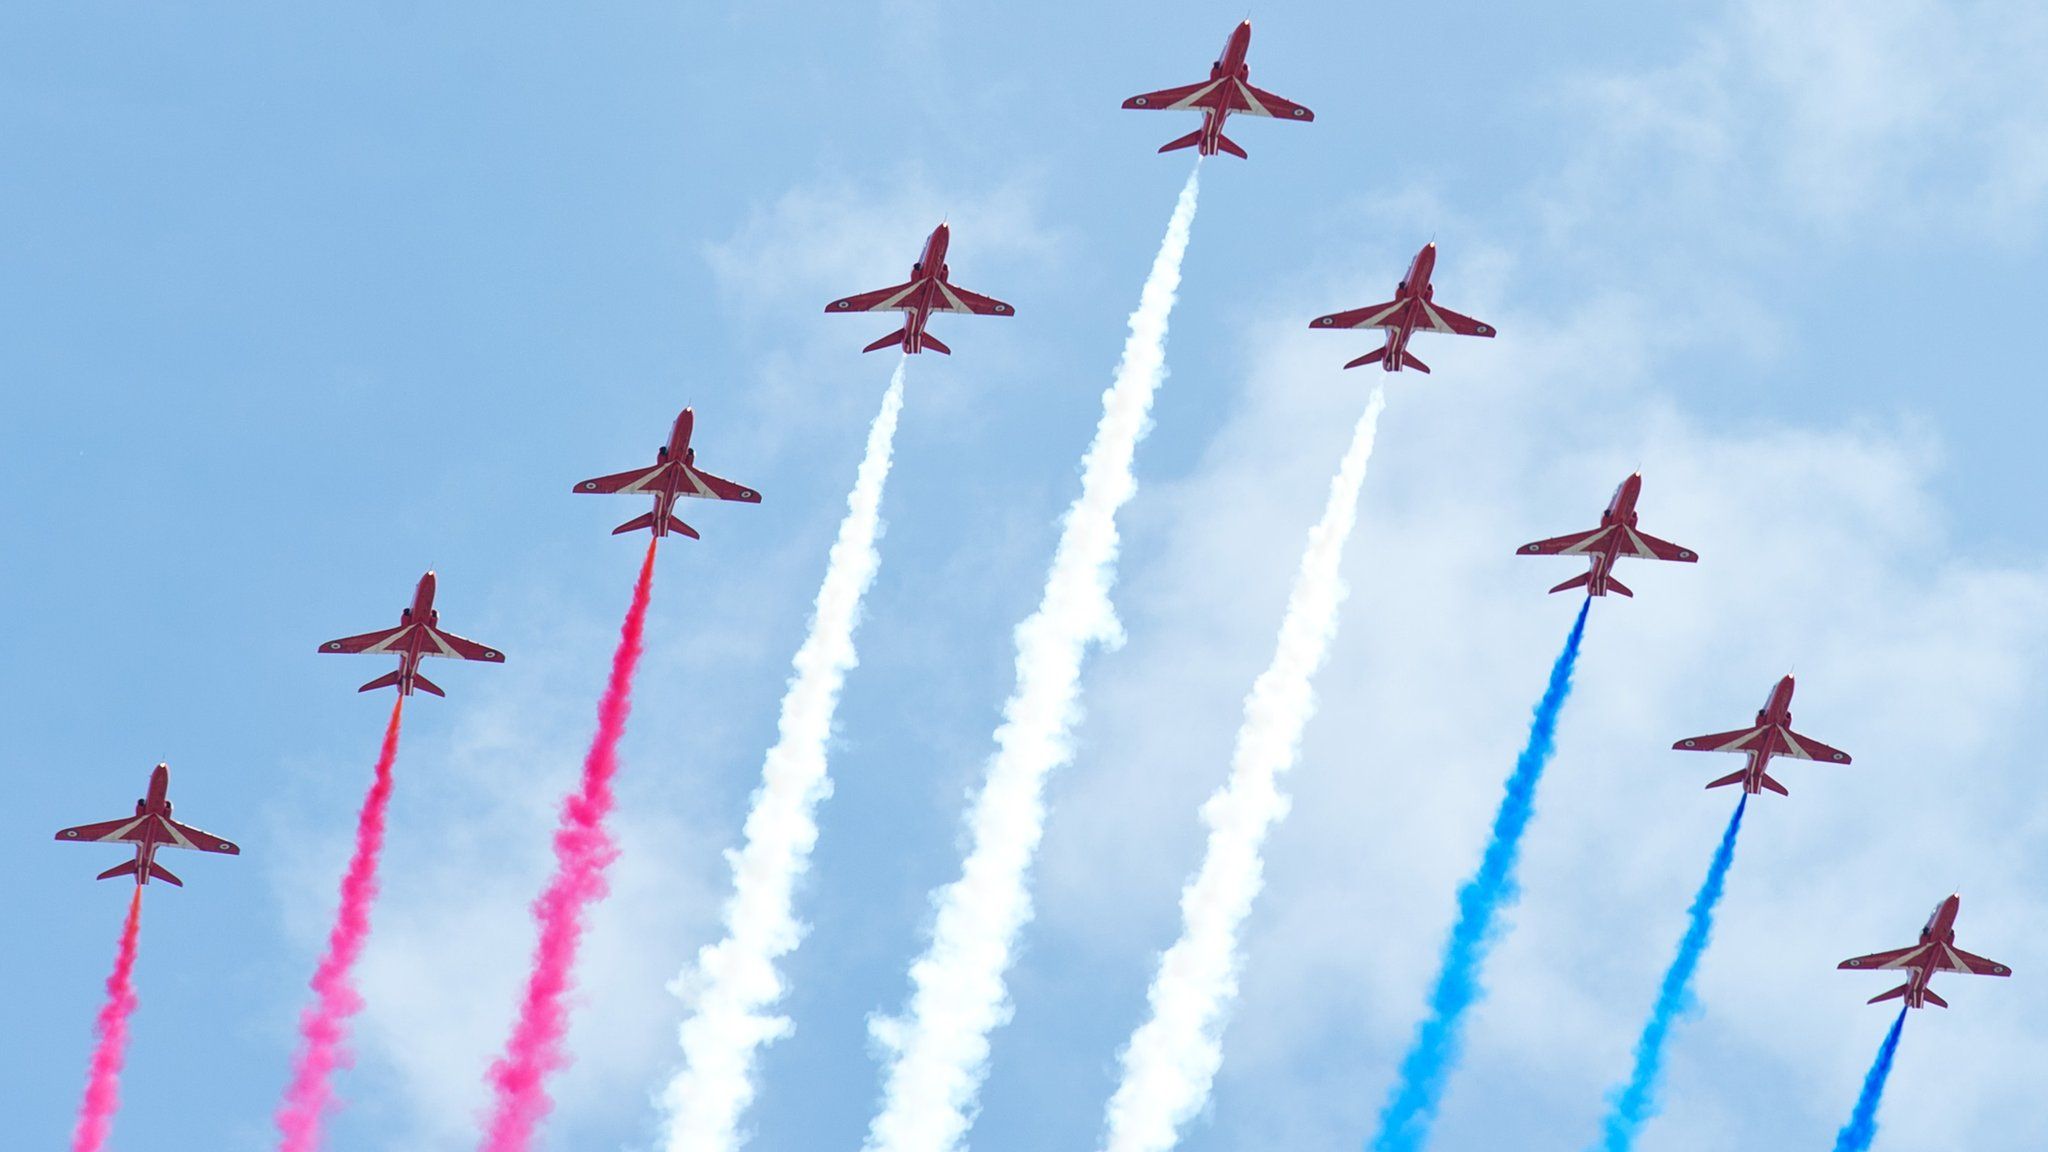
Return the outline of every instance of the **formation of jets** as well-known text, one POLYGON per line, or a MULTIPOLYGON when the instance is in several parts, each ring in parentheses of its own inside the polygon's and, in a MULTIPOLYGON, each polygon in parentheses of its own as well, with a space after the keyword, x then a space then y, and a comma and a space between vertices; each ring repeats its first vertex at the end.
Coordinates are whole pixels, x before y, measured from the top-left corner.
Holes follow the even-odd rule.
MULTIPOLYGON (((1125 109, 1197 111, 1201 127, 1160 147, 1160 153, 1192 148, 1205 157, 1221 152, 1245 159, 1246 151, 1222 132, 1231 114, 1307 122, 1315 118, 1309 108, 1250 85, 1247 59, 1252 26, 1248 19, 1232 30, 1206 81, 1132 96, 1125 109)), ((903 327, 863 347, 863 353, 899 346, 905 355, 952 350, 927 330, 935 313, 1014 317, 1012 304, 954 285, 947 260, 951 230, 943 221, 932 231, 904 283, 831 301, 826 313, 901 312, 903 327)), ((1386 302, 1317 317, 1309 326, 1318 330, 1376 330, 1386 333, 1383 346, 1344 364, 1345 369, 1378 363, 1386 372, 1431 370, 1408 349, 1420 332, 1492 338, 1494 327, 1436 303, 1432 281, 1438 250, 1433 241, 1422 247, 1386 302)), ((657 538, 700 535, 674 514, 677 500, 692 498, 758 504, 760 493, 697 468, 693 446, 694 411, 685 407, 651 465, 582 481, 572 489, 577 493, 651 496, 652 510, 613 529, 613 535, 647 529, 657 538)), ((1520 554, 1586 558, 1589 570, 1554 587, 1551 592, 1582 588, 1592 597, 1635 595, 1613 575, 1622 558, 1694 563, 1698 553, 1641 531, 1637 526, 1642 477, 1639 472, 1622 481, 1594 529, 1524 544, 1520 554)), ((394 686, 403 697, 419 691, 446 696, 419 668, 428 656, 502 664, 502 652, 440 628, 435 603, 436 575, 427 571, 395 627, 325 642, 320 652, 396 656, 398 668, 361 686, 360 692, 394 686)), ((182 886, 154 857, 164 847, 238 856, 236 844, 172 819, 168 766, 159 763, 133 816, 63 829, 55 835, 60 841, 120 844, 132 848, 135 857, 98 875, 102 879, 133 875, 140 886, 154 879, 182 886)), ((1710 782, 1708 788, 1740 784, 1746 794, 1789 793, 1767 770, 1774 756, 1848 764, 1849 755, 1792 730, 1790 707, 1795 680, 1788 674, 1775 685, 1751 727, 1679 740, 1674 749, 1739 753, 1747 757, 1743 769, 1710 782)), ((1908 1008, 1947 1004, 1927 986, 1936 971, 2009 977, 2008 967, 1953 946, 1960 899, 1952 894, 1938 905, 1913 946, 1842 961, 1841 969, 1905 970, 1907 982, 1874 998, 1871 1003, 1902 998, 1908 1008)))

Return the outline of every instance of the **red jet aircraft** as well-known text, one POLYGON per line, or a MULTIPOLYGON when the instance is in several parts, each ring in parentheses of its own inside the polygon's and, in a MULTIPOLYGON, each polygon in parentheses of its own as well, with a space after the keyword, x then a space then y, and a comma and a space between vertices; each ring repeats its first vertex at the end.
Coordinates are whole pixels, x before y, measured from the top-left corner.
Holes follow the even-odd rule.
POLYGON ((1015 310, 1010 304, 960 288, 949 283, 949 268, 945 260, 950 234, 948 224, 942 223, 930 234, 920 258, 912 265, 910 281, 898 285, 833 301, 824 310, 829 313, 902 311, 907 317, 903 328, 866 346, 862 352, 870 352, 901 344, 906 354, 916 354, 928 348, 946 355, 952 351, 925 329, 931 315, 939 311, 981 315, 1012 316, 1015 310))
POLYGON ((159 763, 151 774, 147 797, 137 800, 134 816, 64 829, 54 836, 58 841, 131 844, 134 848, 135 858, 99 874, 98 880, 133 875, 140 886, 155 878, 176 886, 183 886, 183 881, 153 860, 158 849, 168 847, 239 856, 240 847, 217 836, 174 820, 167 795, 169 775, 167 764, 159 763))
POLYGON ((1959 911, 1959 896, 1952 894, 1937 905, 1920 934, 1919 943, 1910 947, 1853 958, 1838 965, 1841 970, 1858 969, 1908 970, 1907 983, 1870 999, 1871 1004, 1903 997, 1908 1008, 1919 1009, 1930 1003, 1945 1008, 1949 1005, 1928 986, 1932 976, 1937 971, 1954 971, 1969 974, 2009 977, 2012 972, 2006 965, 1954 948, 1954 923, 1959 911))
POLYGON ((399 627, 329 641, 320 646, 321 652, 349 654, 396 654, 399 658, 398 670, 360 686, 359 693, 395 685, 401 695, 410 696, 416 688, 444 698, 445 692, 419 673, 419 665, 423 657, 448 657, 503 664, 502 653, 438 628, 438 612, 433 608, 436 586, 436 575, 430 570, 421 577, 412 606, 403 610, 399 627))
POLYGON ((691 497, 759 504, 759 493, 697 469, 694 465, 695 451, 690 445, 694 421, 693 409, 686 407, 676 419, 668 443, 657 450, 656 463, 650 468, 642 468, 582 481, 574 487, 576 492, 598 494, 653 495, 654 510, 614 528, 613 535, 649 528, 658 539, 674 531, 696 540, 700 534, 673 514, 677 498, 691 497))
POLYGON ((1792 731, 1790 705, 1795 685, 1794 678, 1788 674, 1775 685, 1751 728, 1684 739, 1673 744, 1674 750, 1736 752, 1749 757, 1744 769, 1708 783, 1709 788, 1741 783, 1745 792, 1754 795, 1767 788, 1781 795, 1789 795, 1787 789, 1767 773, 1768 763, 1775 756, 1850 764, 1850 755, 1792 731))
POLYGON ((1226 119, 1233 112, 1285 120, 1311 122, 1315 116, 1308 108, 1249 85, 1246 59, 1251 33, 1251 22, 1247 19, 1232 31, 1219 58, 1212 63, 1208 81, 1131 97, 1122 104, 1123 109, 1154 110, 1195 110, 1202 113, 1203 123, 1199 129, 1159 147, 1161 153, 1195 146, 1204 157, 1224 151, 1240 158, 1248 158, 1245 150, 1221 133, 1226 119))
POLYGON ((1692 563, 1699 557, 1691 550, 1638 531, 1636 505, 1642 487, 1640 472, 1626 478, 1618 487, 1596 529, 1533 542, 1520 547, 1519 554, 1584 556, 1590 560, 1589 571, 1549 589, 1553 593, 1584 586, 1590 596, 1605 596, 1609 591, 1633 598, 1633 592, 1612 575, 1619 558, 1630 557, 1692 563))
POLYGON ((1466 336, 1493 337, 1497 333, 1491 326, 1434 303, 1431 277, 1436 259, 1436 246, 1432 241, 1421 249, 1396 289, 1395 298, 1388 302, 1320 317, 1310 323, 1311 329, 1381 329, 1387 331, 1386 346, 1344 364, 1346 369, 1379 362, 1385 371, 1393 372, 1405 367, 1429 374, 1430 368, 1406 350, 1409 340, 1418 331, 1433 331, 1466 336))

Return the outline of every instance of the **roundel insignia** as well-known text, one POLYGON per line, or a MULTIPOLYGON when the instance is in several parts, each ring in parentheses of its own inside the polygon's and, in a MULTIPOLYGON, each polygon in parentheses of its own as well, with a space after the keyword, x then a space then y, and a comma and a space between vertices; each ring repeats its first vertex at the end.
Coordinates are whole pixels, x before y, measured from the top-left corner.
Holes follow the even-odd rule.
POLYGON ((68 830, 63 834, 68 838, 77 838, 78 834, 75 830, 68 830))
POLYGON ((1994 974, 2003 975, 2007 974, 2008 969, 2001 965, 1994 965, 1993 970, 1994 974))
POLYGON ((1493 331, 1489 326, 1482 324, 1477 326, 1477 331, 1482 335, 1490 335, 1493 331))
POLYGON ((487 659, 497 659, 501 656, 497 651, 486 650, 485 655, 487 659))
POLYGON ((746 498, 752 498, 757 494, 749 490, 741 489, 741 495, 746 498))
POLYGON ((1684 741, 1684 746, 1688 748, 1694 747, 1697 741, 1690 739, 1684 741))
POLYGON ((843 300, 835 302, 834 307, 841 309, 848 307, 848 301, 843 300))
POLYGON ((338 640, 334 642, 330 642, 326 647, 330 650, 338 650, 341 648, 341 644, 338 640))
POLYGON ((223 841, 219 846, 220 850, 224 852, 230 852, 234 850, 234 846, 231 844, 223 841))
POLYGON ((1848 961, 1849 965, 1854 966, 1861 966, 1861 960, 1853 959, 1848 961))
POLYGON ((1681 559, 1692 559, 1694 555, 1691 551, 1681 549, 1679 555, 1681 559))
POLYGON ((1133 102, 1135 105, 1142 106, 1148 104, 1148 98, 1140 96, 1134 99, 1133 102))
POLYGON ((1531 543, 1533 544, 1526 545, 1523 550, 1530 552, 1535 552, 1538 548, 1537 544, 1531 543))
POLYGON ((587 481, 581 486, 586 490, 594 490, 597 486, 596 481, 587 481))
POLYGON ((1837 762, 1845 759, 1844 753, 1836 752, 1833 757, 1837 762))
POLYGON ((1292 115, 1298 118, 1306 115, 1306 109, 1300 108, 1293 109, 1292 115))
POLYGON ((1326 316, 1318 320, 1318 323, 1325 326, 1328 326, 1334 323, 1334 318, 1326 316))
POLYGON ((994 310, 999 313, 1008 311, 1008 306, 1001 303, 995 305, 994 310))

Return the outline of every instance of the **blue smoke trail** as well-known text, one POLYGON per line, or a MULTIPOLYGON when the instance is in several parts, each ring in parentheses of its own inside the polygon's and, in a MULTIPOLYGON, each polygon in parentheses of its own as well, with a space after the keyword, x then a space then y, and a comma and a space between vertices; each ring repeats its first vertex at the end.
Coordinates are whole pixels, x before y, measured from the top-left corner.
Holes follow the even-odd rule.
POLYGON ((1715 910, 1725 885, 1747 801, 1746 793, 1738 804, 1718 846, 1705 879, 1688 910, 1689 923, 1674 960, 1665 973, 1656 1001, 1636 1045, 1634 1067, 1628 1083, 1610 1096, 1610 1109, 1605 1119, 1598 1152, 1625 1152, 1632 1147, 1641 1127, 1657 1111, 1654 1095, 1662 1070, 1665 1044, 1674 1022, 1694 1007, 1691 982, 1710 939, 1715 910))
POLYGON ((1871 1146, 1877 1131, 1876 1115, 1894 1059, 1908 1010, 1902 1007, 1886 1035, 1873 1066, 1868 1072, 1850 1120, 1838 1133, 1835 1152, 1865 1152, 1871 1146))
POLYGON ((1418 1027, 1400 1067, 1399 1076, 1380 1117, 1380 1131, 1370 1147, 1374 1152, 1413 1152, 1420 1148, 1434 1119, 1448 1075, 1459 1057, 1464 1016, 1483 994, 1478 973, 1495 939, 1497 914, 1520 894, 1514 875, 1522 836, 1532 818, 1535 788, 1554 751, 1558 717, 1568 697, 1591 602, 1584 600, 1534 713, 1528 739, 1509 778, 1480 867, 1458 892, 1459 915, 1444 953, 1439 975, 1429 998, 1429 1015, 1418 1027))

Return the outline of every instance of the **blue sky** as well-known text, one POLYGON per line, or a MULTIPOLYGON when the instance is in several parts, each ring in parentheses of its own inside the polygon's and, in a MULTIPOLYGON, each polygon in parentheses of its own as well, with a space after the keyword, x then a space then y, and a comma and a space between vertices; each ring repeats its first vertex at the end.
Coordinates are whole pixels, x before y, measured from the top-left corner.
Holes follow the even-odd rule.
MULTIPOLYGON (((116 857, 50 843, 54 828, 123 813, 162 758, 182 817, 242 842, 243 859, 177 861, 189 887, 147 900, 134 1041, 115 1147, 262 1149, 386 702, 352 695, 380 666, 314 655, 318 640, 389 623, 424 567, 439 569, 444 622, 508 652, 508 665, 447 670, 449 697, 412 708, 339 1148, 465 1148, 526 957, 555 800, 574 775, 639 546, 604 535, 631 509, 569 495, 572 481, 645 461, 681 404, 695 404, 703 464, 765 493, 763 506, 705 509, 662 559, 623 782, 616 894, 597 919, 551 1147, 647 1147, 681 1009, 663 985, 714 931, 725 866, 888 361, 856 354, 887 322, 822 316, 825 300, 894 281, 944 214, 958 282, 1018 304, 1015 321, 941 320, 956 356, 915 362, 884 511, 889 529, 846 697, 789 1009, 798 1031, 767 1055, 752 1147, 767 1152, 858 1142, 878 1089, 864 1018, 898 1007, 1010 674, 1009 628, 1030 609, 1142 276, 1188 164, 1150 152, 1193 122, 1116 110, 1132 92, 1197 80, 1241 5, 775 4, 693 15, 675 6, 365 5, 344 15, 221 3, 164 11, 16 6, 0 23, 0 334, 8 376, 0 423, 8 770, 2 1082, 24 1147, 57 1147, 68 1127, 124 893, 89 877, 116 857)), ((1244 991, 1212 1105, 1187 1147, 1354 1147, 1367 1136, 1547 664, 1575 606, 1541 594, 1567 567, 1513 557, 1516 543, 1590 525, 1615 481, 1640 464, 1645 526, 1702 552, 1697 570, 1636 572, 1639 601, 1597 604, 1513 916, 1435 1145, 1577 1147, 1590 1139, 1727 807, 1671 739, 1734 726, 1796 665, 1800 728, 1857 754, 1855 768, 1796 767, 1752 821, 1648 1148, 1820 1145, 1845 1115, 1887 1019, 1840 957, 1906 943, 1936 898, 1961 890, 1963 945, 2013 965, 2014 981, 1952 981, 1951 1012, 1910 1021, 1883 1116, 1886 1148, 2030 1149, 2048 1124, 2041 1096, 2048 809, 2037 787, 2048 583, 2033 346, 2048 180, 2048 104, 2035 77, 2048 17, 2026 0, 1691 0, 1508 8, 1302 4, 1255 12, 1252 80, 1316 109, 1315 125, 1232 124, 1252 160, 1210 163, 1117 592, 1130 642, 1091 665, 1080 756, 1054 783, 1038 903, 972 1142, 985 1150, 1089 1143, 1200 837, 1194 809, 1223 776, 1242 695, 1264 663, 1302 539, 1370 381, 1336 369, 1369 342, 1305 331, 1307 317, 1381 299, 1420 242, 1438 240, 1440 298, 1502 330, 1495 342, 1418 342, 1436 375, 1396 381, 1345 570, 1354 587, 1247 943, 1244 991)))

